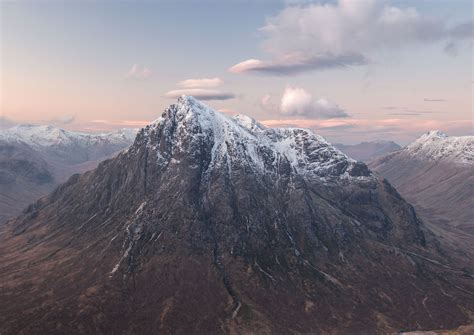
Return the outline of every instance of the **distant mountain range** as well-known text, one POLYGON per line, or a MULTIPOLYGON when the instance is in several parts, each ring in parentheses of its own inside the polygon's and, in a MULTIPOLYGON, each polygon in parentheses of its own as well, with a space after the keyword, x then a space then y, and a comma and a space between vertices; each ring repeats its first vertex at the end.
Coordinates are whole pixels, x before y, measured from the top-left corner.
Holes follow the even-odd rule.
MULTIPOLYGON (((184 96, 165 110, 161 117, 140 131, 131 147, 91 171, 70 178, 52 193, 29 207, 23 214, 0 227, 0 333, 5 334, 87 334, 99 333, 122 334, 326 334, 385 334, 407 329, 452 329, 468 323, 474 312, 472 272, 453 256, 422 222, 415 211, 388 182, 369 170, 365 164, 348 157, 319 136, 306 129, 270 129, 245 116, 228 117, 213 110, 191 97, 184 96)), ((49 180, 40 174, 39 180, 49 180)))
POLYGON ((419 212, 430 222, 436 222, 440 225, 453 226, 474 235, 474 136, 451 137, 439 131, 432 131, 425 134, 418 139, 401 150, 389 154, 374 160, 369 164, 370 168, 379 173, 390 181, 404 197, 414 204, 419 212))
POLYGON ((401 149, 401 146, 394 142, 390 141, 379 140, 377 141, 361 142, 361 143, 352 145, 342 144, 334 144, 334 146, 350 157, 357 160, 361 161, 368 162, 376 158, 384 155, 401 149))
POLYGON ((16 215, 29 204, 52 191, 59 183, 63 182, 74 173, 79 173, 93 168, 101 161, 114 155, 119 151, 132 143, 137 130, 131 129, 123 129, 116 132, 103 134, 91 134, 72 132, 50 126, 26 125, 18 125, 5 130, 0 130, 0 224, 10 218, 16 215))

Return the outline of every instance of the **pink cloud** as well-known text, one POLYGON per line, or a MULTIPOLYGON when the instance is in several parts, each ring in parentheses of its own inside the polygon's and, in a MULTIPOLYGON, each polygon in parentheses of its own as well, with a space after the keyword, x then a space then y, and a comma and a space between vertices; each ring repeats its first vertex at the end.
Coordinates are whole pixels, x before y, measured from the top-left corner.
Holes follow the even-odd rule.
POLYGON ((283 56, 273 60, 265 61, 254 59, 245 60, 229 68, 229 72, 238 74, 243 73, 255 73, 277 75, 293 75, 312 70, 322 70, 326 69, 351 66, 352 65, 360 65, 367 64, 367 59, 359 54, 347 54, 335 56, 331 54, 321 54, 314 56, 308 56, 296 51, 295 53, 286 54, 283 56))
POLYGON ((216 77, 214 78, 207 78, 187 79, 182 81, 178 83, 179 86, 185 88, 214 88, 220 86, 224 83, 222 79, 216 77))
POLYGON ((168 98, 177 98, 183 95, 193 96, 194 97, 201 100, 226 100, 235 98, 235 94, 228 92, 224 92, 217 90, 196 88, 192 89, 182 89, 169 91, 164 95, 168 98))

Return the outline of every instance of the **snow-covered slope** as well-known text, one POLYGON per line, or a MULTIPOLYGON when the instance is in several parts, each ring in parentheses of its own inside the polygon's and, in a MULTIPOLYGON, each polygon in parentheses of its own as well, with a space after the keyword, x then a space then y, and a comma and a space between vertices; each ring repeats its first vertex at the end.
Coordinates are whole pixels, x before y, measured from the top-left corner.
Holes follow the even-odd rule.
POLYGON ((450 162, 458 164, 467 164, 474 165, 474 136, 468 136, 454 137, 448 136, 438 130, 433 130, 423 135, 403 149, 404 152, 414 157, 417 157, 421 159, 427 159, 431 161, 441 161, 450 162))
POLYGON ((313 133, 309 130, 298 128, 266 128, 258 122, 247 116, 238 115, 231 118, 213 110, 192 97, 183 96, 178 99, 178 103, 172 106, 155 122, 143 130, 143 137, 154 138, 153 133, 173 134, 179 134, 172 140, 174 144, 170 152, 160 147, 158 143, 149 142, 158 152, 159 161, 164 164, 170 161, 170 157, 189 152, 189 146, 202 146, 202 143, 212 143, 212 153, 209 168, 218 167, 225 167, 230 171, 234 166, 244 166, 256 172, 276 173, 282 161, 288 162, 295 173, 323 177, 337 176, 342 177, 368 177, 371 173, 364 165, 348 157, 340 151, 332 146, 322 137, 313 133))

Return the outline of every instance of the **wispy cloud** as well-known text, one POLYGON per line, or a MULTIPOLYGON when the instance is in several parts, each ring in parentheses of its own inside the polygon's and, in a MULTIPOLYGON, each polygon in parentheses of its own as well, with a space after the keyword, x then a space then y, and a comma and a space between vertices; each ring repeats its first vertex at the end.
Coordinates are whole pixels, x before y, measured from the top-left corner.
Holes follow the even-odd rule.
POLYGON ((189 95, 201 100, 226 100, 235 98, 235 94, 228 92, 223 92, 218 90, 204 89, 194 88, 196 89, 187 89, 171 90, 164 95, 169 98, 177 98, 182 95, 189 95))
POLYGON ((306 3, 289 5, 273 17, 269 17, 260 31, 264 36, 263 48, 271 55, 270 60, 250 59, 239 62, 228 70, 234 73, 259 73, 277 75, 293 75, 304 71, 361 65, 368 63, 373 50, 400 48, 415 44, 426 44, 442 41, 446 43, 445 51, 455 55, 459 41, 473 38, 473 25, 472 21, 449 26, 446 20, 430 17, 422 14, 412 7, 401 8, 385 2, 372 0, 361 1, 340 0, 336 3, 306 3))
POLYGON ((139 64, 133 64, 126 76, 127 78, 137 80, 145 80, 151 78, 153 73, 152 72, 149 68, 139 64))
POLYGON ((395 110, 400 109, 400 107, 392 106, 385 106, 380 108, 383 108, 381 109, 388 110, 395 110))
POLYGON ((410 109, 406 110, 407 113, 411 113, 428 114, 441 114, 446 112, 438 111, 421 110, 411 110, 410 109))
MULTIPOLYGON (((382 107, 382 109, 387 111, 388 112, 384 115, 401 116, 417 116, 425 114, 439 114, 446 113, 442 111, 422 110, 412 109, 404 107, 388 106, 384 106, 386 107, 382 107)), ((426 101, 440 102, 446 100, 438 99, 423 99, 426 101)))
POLYGON ((427 102, 444 102, 447 100, 445 99, 438 99, 440 98, 435 99, 431 98, 432 99, 428 98, 425 98, 424 101, 427 102))
POLYGON ((403 112, 399 113, 390 113, 387 115, 398 116, 417 116, 422 115, 421 113, 413 112, 403 112))
POLYGON ((310 70, 321 70, 367 64, 367 60, 364 56, 357 54, 348 54, 336 56, 329 54, 323 54, 315 56, 309 56, 298 53, 294 53, 292 54, 288 54, 278 59, 269 61, 265 61, 254 59, 247 60, 239 63, 229 68, 229 72, 236 73, 255 73, 279 75, 293 75, 310 70))
POLYGON ((217 77, 213 78, 207 78, 187 79, 182 81, 178 83, 179 86, 183 88, 214 88, 223 85, 223 80, 217 77))
POLYGON ((59 126, 67 125, 73 123, 75 120, 75 116, 71 115, 64 115, 59 117, 58 117, 48 120, 43 121, 45 122, 45 123, 54 125, 59 126))

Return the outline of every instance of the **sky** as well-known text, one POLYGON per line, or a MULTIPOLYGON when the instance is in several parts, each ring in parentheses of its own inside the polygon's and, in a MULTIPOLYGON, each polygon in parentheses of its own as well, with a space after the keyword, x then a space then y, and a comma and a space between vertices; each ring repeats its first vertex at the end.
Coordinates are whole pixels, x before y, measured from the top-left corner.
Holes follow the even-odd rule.
POLYGON ((351 0, 329 1, 114 1, 19 1, 0 1, 0 126, 5 127, 18 123, 52 124, 67 129, 95 132, 127 127, 142 127, 155 119, 182 94, 192 95, 225 114, 246 114, 271 127, 289 126, 310 128, 332 142, 351 143, 372 140, 393 140, 404 145, 430 129, 439 129, 450 135, 474 135, 473 86, 473 5, 471 0, 415 0, 395 1, 351 0))

